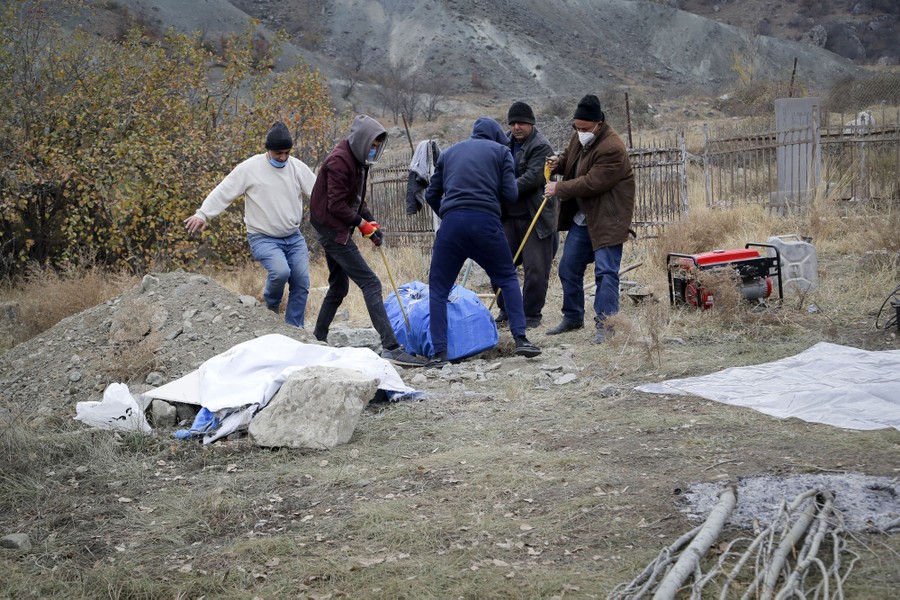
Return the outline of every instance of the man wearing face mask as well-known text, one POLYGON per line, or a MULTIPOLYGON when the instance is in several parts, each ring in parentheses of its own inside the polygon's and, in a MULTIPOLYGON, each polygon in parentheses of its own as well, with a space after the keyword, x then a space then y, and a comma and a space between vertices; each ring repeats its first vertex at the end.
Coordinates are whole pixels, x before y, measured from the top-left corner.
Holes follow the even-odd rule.
POLYGON ((558 326, 548 331, 549 336, 583 328, 585 315, 583 279, 586 267, 593 262, 596 287, 594 303, 595 343, 601 343, 613 333, 606 320, 619 311, 619 272, 624 242, 628 236, 634 210, 635 180, 626 149, 621 137, 607 124, 598 97, 586 94, 579 102, 574 114, 573 133, 566 148, 559 156, 548 159, 551 173, 562 174, 562 181, 546 183, 545 193, 554 196, 560 201, 559 231, 568 231, 559 268, 559 275, 563 290, 562 320, 558 326))
POLYGON ((317 177, 308 166, 290 154, 294 142, 286 125, 279 120, 269 129, 265 143, 265 153, 255 155, 241 163, 212 190, 196 213, 185 221, 187 231, 193 233, 205 229, 210 218, 217 216, 239 197, 243 195, 245 199, 245 222, 248 233, 248 239, 253 257, 265 267, 268 273, 263 296, 267 307, 274 312, 279 312, 285 286, 290 289, 285 310, 285 321, 290 325, 302 328, 309 290, 309 257, 307 244, 299 229, 303 214, 301 194, 310 197, 317 177))
POLYGON ((361 289, 370 319, 380 336, 383 350, 381 356, 395 364, 406 366, 423 366, 426 360, 407 353, 397 340, 383 303, 381 282, 361 254, 352 237, 355 228, 376 246, 382 244, 382 233, 365 200, 369 169, 379 159, 384 150, 388 134, 379 122, 367 115, 358 115, 353 121, 348 137, 340 142, 329 154, 320 168, 310 200, 310 221, 325 252, 329 275, 329 285, 317 319, 314 334, 319 341, 327 341, 330 326, 343 300, 349 292, 350 279, 361 289))

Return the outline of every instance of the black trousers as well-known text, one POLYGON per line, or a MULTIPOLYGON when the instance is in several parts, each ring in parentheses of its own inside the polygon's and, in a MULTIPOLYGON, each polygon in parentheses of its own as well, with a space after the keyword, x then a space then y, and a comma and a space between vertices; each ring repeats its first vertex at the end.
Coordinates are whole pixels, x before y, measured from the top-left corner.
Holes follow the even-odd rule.
POLYGON ((349 281, 352 280, 362 291, 367 310, 373 325, 380 336, 383 349, 393 349, 398 347, 399 343, 393 330, 383 302, 381 282, 362 256, 352 237, 343 245, 323 235, 318 235, 318 240, 325 251, 329 275, 328 281, 329 285, 317 318, 314 335, 318 341, 326 341, 329 329, 338 309, 349 292, 349 281))
MULTIPOLYGON (((545 304, 552 264, 559 245, 559 236, 558 231, 543 239, 539 238, 536 231, 532 230, 516 264, 523 266, 524 274, 522 293, 526 319, 540 319, 545 304)), ((502 224, 513 257, 520 246, 531 223, 531 219, 524 217, 520 218, 508 217, 503 220, 502 224)), ((498 301, 498 306, 505 311, 502 293, 498 301)))

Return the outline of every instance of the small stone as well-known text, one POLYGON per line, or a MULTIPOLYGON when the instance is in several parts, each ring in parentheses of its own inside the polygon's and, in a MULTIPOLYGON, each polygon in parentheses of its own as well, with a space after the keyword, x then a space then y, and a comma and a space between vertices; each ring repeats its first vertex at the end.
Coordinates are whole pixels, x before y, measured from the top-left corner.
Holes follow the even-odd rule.
POLYGON ((616 386, 612 384, 607 384, 602 386, 598 392, 601 397, 609 397, 617 395, 618 390, 616 386))
POLYGON ((151 421, 155 427, 174 427, 176 423, 177 412, 175 407, 167 402, 157 399, 153 399, 150 405, 151 421))
POLYGON ((165 377, 160 373, 156 371, 153 371, 148 374, 145 379, 146 384, 154 386, 158 386, 162 385, 165 381, 165 377))
POLYGON ((578 378, 574 373, 568 373, 554 380, 554 385, 563 385, 574 382, 578 378))
POLYGON ((10 549, 24 551, 31 550, 32 546, 29 536, 27 534, 19 533, 14 534, 10 534, 0 538, 0 547, 10 549))
POLYGON ((158 288, 160 284, 160 280, 158 278, 148 274, 143 277, 141 283, 141 288, 144 293, 149 292, 158 288))
POLYGON ((70 372, 69 373, 67 377, 70 382, 77 382, 81 380, 82 379, 82 375, 79 371, 75 370, 74 370, 70 372))

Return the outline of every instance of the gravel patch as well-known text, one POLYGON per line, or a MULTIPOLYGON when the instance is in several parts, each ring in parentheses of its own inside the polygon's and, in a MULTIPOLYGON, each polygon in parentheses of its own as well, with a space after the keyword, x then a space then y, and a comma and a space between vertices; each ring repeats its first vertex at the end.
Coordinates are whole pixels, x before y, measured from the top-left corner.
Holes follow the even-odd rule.
MULTIPOLYGON (((868 476, 856 473, 840 474, 816 474, 780 477, 766 476, 739 479, 737 505, 728 523, 740 529, 752 529, 755 523, 764 526, 770 525, 783 505, 790 502, 801 493, 814 488, 823 491, 833 491, 835 495, 835 508, 844 514, 845 528, 850 531, 882 530, 890 523, 900 518, 900 483, 896 478, 868 476)), ((722 489, 721 485, 710 483, 700 483, 691 486, 684 496, 688 505, 682 509, 692 518, 704 519, 717 501, 717 494, 722 489)))

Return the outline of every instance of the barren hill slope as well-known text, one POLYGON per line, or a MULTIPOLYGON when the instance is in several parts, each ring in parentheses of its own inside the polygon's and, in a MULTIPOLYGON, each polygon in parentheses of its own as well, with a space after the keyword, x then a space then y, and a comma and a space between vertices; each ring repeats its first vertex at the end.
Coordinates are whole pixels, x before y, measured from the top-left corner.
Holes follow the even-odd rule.
POLYGON ((857 70, 852 62, 812 44, 760 36, 649 0, 568 0, 551 4, 534 0, 497 0, 488 4, 474 0, 443 0, 426 3, 410 0, 204 0, 186 3, 176 0, 120 0, 116 3, 94 2, 92 6, 95 21, 113 14, 160 29, 201 30, 208 38, 244 28, 252 16, 270 31, 285 30, 292 40, 283 54, 287 60, 300 55, 323 70, 335 87, 356 74, 376 85, 397 68, 414 72, 423 89, 438 80, 449 94, 535 98, 564 94, 569 96, 619 86, 642 89, 650 95, 667 96, 724 90, 734 79, 733 57, 751 55, 757 64, 759 77, 789 79, 794 58, 798 58, 798 78, 816 89, 857 70))

